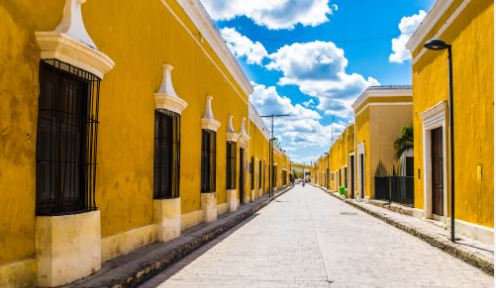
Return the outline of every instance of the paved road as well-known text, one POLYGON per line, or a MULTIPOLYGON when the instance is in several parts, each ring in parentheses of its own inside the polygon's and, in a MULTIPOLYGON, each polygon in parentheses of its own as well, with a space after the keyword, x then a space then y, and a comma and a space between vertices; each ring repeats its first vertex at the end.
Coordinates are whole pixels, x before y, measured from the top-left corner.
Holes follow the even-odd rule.
POLYGON ((366 214, 326 194, 319 189, 308 185, 304 188, 297 187, 277 199, 253 217, 228 233, 222 236, 147 282, 142 287, 338 287, 493 287, 493 278, 467 264, 412 236, 366 214))

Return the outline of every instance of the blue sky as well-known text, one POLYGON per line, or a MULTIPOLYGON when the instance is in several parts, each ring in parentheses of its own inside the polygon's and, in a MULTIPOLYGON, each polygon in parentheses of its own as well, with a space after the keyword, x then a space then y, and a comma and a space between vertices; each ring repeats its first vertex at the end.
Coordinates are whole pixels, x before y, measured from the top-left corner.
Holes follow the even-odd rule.
POLYGON ((261 114, 280 113, 289 113, 292 117, 276 122, 275 133, 281 144, 293 161, 309 163, 325 152, 331 144, 331 136, 335 139, 352 120, 351 104, 368 85, 388 85, 411 84, 411 65, 409 54, 404 45, 433 4, 433 0, 256 0, 201 0, 231 50, 252 83, 255 92, 250 96, 250 100, 261 114))

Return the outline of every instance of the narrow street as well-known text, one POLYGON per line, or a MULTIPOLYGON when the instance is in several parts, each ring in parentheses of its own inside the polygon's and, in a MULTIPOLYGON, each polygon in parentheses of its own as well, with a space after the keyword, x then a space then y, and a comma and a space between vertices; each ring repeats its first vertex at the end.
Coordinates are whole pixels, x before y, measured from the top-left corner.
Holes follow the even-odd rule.
POLYGON ((298 186, 280 197, 244 223, 210 243, 150 280, 140 287, 404 287, 492 287, 493 278, 473 267, 410 235, 372 217, 326 194, 318 188, 308 185, 304 188, 298 186))

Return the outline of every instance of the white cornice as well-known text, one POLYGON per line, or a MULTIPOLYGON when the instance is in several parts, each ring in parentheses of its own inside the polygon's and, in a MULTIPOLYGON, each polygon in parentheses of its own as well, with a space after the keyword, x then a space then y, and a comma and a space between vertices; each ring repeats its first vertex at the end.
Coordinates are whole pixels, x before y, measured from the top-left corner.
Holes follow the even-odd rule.
POLYGON ((424 122, 424 126, 428 126, 433 122, 438 122, 440 118, 444 120, 447 108, 447 102, 444 100, 437 104, 432 107, 428 110, 424 112, 420 115, 423 122, 424 122))
POLYGON ((356 109, 369 98, 374 97, 403 97, 412 96, 412 90, 411 88, 407 89, 406 88, 404 89, 368 89, 363 92, 360 97, 356 99, 352 106, 353 109, 356 109))
MULTIPOLYGON (((441 38, 442 35, 465 9, 472 0, 466 0, 462 2, 435 34, 432 38, 441 38)), ((427 32, 426 31, 424 37, 419 37, 418 42, 407 43, 407 47, 412 54, 423 42, 422 41, 431 30, 432 30, 435 23, 430 26, 431 27, 425 28, 427 32)), ((412 59, 412 64, 414 64, 424 55, 427 50, 423 47, 418 54, 412 59)), ((438 17, 440 18, 446 11, 438 17)), ((438 19, 437 18, 436 23, 438 19)))
POLYGON ((412 53, 422 42, 422 41, 433 28, 442 16, 446 12, 453 2, 454 1, 442 0, 437 0, 422 22, 406 44, 406 46, 412 53))
POLYGON ((234 78, 238 83, 246 94, 249 95, 253 93, 252 87, 249 81, 221 36, 204 7, 198 0, 177 0, 178 4, 182 7, 188 16, 198 29, 202 35, 207 41, 234 78))

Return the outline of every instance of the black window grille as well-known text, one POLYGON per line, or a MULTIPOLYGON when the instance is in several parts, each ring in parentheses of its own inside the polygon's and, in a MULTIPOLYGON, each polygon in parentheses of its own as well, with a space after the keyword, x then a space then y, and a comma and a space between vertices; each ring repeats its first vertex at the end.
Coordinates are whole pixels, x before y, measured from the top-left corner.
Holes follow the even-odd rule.
POLYGON ((154 163, 154 199, 167 199, 179 197, 180 171, 180 115, 174 112, 160 109, 155 111, 155 120, 154 163))
POLYGON ((211 192, 215 192, 216 188, 216 132, 214 131, 204 129, 202 132, 202 139, 201 162, 201 192, 206 193, 211 192))
POLYGON ((255 172, 254 174, 255 166, 254 157, 251 157, 250 168, 249 166, 250 173, 250 177, 251 189, 253 190, 255 187, 255 172))
POLYGON ((236 189, 236 143, 234 142, 227 142, 226 165, 226 189, 236 189))
POLYGON ((287 171, 285 170, 283 170, 281 174, 282 180, 282 185, 286 185, 287 183, 287 171))
POLYGON ((40 85, 36 160, 36 215, 57 215, 86 212, 96 209, 95 193, 97 142, 100 79, 94 75, 71 65, 55 60, 41 60, 40 64, 39 77, 40 85))
POLYGON ((259 161, 259 172, 258 170, 259 176, 259 184, 258 182, 259 186, 259 189, 263 188, 262 187, 262 177, 263 173, 262 168, 262 161, 259 161))
POLYGON ((272 185, 273 187, 277 187, 277 166, 274 165, 273 167, 272 180, 272 185))

